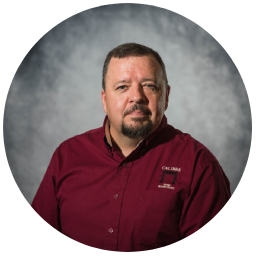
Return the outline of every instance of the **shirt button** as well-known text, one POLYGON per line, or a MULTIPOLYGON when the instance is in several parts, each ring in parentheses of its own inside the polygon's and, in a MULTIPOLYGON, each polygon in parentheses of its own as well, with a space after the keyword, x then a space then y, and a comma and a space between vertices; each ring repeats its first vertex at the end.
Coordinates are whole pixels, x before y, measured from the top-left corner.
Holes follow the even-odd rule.
POLYGON ((127 163, 123 163, 123 167, 126 167, 127 165, 127 163))
POLYGON ((117 194, 116 194, 114 195, 114 199, 116 199, 120 196, 117 194))
POLYGON ((113 233, 113 229, 111 228, 107 231, 109 231, 109 233, 113 233))

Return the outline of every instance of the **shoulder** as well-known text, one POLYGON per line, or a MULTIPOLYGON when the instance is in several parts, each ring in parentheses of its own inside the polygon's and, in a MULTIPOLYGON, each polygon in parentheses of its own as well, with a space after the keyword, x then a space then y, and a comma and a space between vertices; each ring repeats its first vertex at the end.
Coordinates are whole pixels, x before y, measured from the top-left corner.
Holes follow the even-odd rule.
POLYGON ((191 173, 191 181, 199 177, 209 177, 212 181, 221 180, 225 185, 230 192, 230 187, 229 182, 220 164, 217 159, 209 149, 205 145, 194 138, 189 134, 181 132, 180 130, 176 129, 170 125, 166 126, 166 131, 171 140, 167 143, 169 148, 173 155, 175 159, 178 159, 179 163, 184 166, 183 170, 186 170, 186 174, 191 173), (188 171, 191 170, 191 172, 188 171))
POLYGON ((167 125, 165 129, 164 135, 168 138, 168 142, 166 143, 170 146, 175 148, 175 150, 181 154, 185 154, 191 157, 195 156, 194 157, 201 161, 209 162, 213 161, 217 161, 217 160, 210 150, 202 143, 197 140, 187 133, 184 133, 170 125, 167 125))
POLYGON ((93 149, 91 148, 96 146, 94 145, 98 145, 100 140, 103 139, 102 127, 94 129, 93 129, 81 134, 77 135, 66 140, 62 142, 59 146, 56 151, 57 151, 63 154, 66 154, 66 152, 78 152, 83 151, 86 149, 93 149))

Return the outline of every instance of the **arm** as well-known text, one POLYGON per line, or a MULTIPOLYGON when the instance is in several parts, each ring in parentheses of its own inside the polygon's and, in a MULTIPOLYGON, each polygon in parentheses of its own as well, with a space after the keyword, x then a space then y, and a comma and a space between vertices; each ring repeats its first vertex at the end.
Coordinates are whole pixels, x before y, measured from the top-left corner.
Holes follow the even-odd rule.
POLYGON ((212 161, 207 161, 200 165, 196 170, 191 184, 189 193, 184 202, 180 224, 180 228, 181 238, 185 238, 199 229, 212 219, 222 208, 226 203, 229 199, 231 195, 229 182, 217 160, 212 161))
POLYGON ((61 230, 59 214, 59 208, 58 201, 55 194, 55 182, 54 169, 53 169, 55 162, 57 159, 56 151, 55 151, 42 181, 32 203, 31 208, 31 256, 61 256, 61 230))

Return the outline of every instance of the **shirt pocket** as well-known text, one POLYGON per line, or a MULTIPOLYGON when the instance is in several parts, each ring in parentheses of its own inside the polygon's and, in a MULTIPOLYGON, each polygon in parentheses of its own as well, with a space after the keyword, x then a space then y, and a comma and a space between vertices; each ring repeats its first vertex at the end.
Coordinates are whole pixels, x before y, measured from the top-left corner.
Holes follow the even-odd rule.
POLYGON ((180 240, 179 225, 182 207, 182 201, 178 195, 170 191, 152 191, 148 190, 144 191, 140 199, 140 203, 138 211, 138 218, 137 229, 141 250, 145 250, 152 249, 168 245, 177 241, 180 240))

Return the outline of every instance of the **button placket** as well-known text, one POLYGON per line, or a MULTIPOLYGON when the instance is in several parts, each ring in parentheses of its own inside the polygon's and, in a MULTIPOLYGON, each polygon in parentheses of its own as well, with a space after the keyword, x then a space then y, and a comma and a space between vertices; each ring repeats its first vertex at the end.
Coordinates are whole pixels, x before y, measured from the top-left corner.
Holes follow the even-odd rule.
POLYGON ((119 223, 121 212, 123 196, 124 190, 125 190, 129 175, 130 169, 130 162, 129 164, 125 163, 121 163, 117 168, 117 169, 112 190, 111 200, 109 206, 110 207, 109 216, 106 224, 107 224, 106 232, 104 240, 105 247, 111 250, 116 250, 118 245, 118 237, 119 223))

